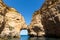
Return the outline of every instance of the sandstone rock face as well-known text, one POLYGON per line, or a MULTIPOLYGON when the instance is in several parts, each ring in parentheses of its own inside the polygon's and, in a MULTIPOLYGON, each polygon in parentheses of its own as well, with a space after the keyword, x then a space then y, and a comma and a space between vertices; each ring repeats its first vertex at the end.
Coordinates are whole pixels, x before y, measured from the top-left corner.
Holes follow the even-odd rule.
POLYGON ((60 0, 46 0, 41 9, 40 9, 34 13, 33 17, 32 17, 32 21, 31 24, 29 25, 29 33, 30 35, 32 34, 37 36, 43 36, 43 35, 47 35, 47 36, 56 36, 59 37, 60 36, 60 0), (39 30, 38 30, 38 27, 39 27, 39 30), (39 31, 39 30, 41 30, 39 31), (36 26, 35 26, 36 25, 36 26), (35 29, 34 29, 35 28, 35 29), (37 29, 36 28, 37 28, 37 29), (35 31, 34 30, 35 30, 35 31), (40 32, 40 33, 39 33, 40 32), (37 35, 38 34, 38 35, 37 35))
POLYGON ((22 28, 27 28, 27 24, 26 26, 25 21, 22 15, 17 12, 14 8, 11 8, 5 5, 2 1, 3 0, 0 0, 0 37, 6 37, 10 36, 13 37, 19 37, 21 35, 19 35, 22 28))
POLYGON ((33 15, 32 20, 30 24, 28 29, 29 35, 34 36, 43 36, 45 34, 44 30, 41 19, 42 19, 41 14, 40 16, 40 11, 36 11, 33 15))

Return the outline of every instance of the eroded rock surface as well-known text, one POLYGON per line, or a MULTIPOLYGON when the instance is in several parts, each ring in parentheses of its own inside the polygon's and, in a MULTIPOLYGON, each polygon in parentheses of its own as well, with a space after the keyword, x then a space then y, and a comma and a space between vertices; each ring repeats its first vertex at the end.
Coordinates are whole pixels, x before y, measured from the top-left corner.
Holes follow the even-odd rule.
POLYGON ((45 34, 44 30, 41 19, 42 19, 41 14, 40 16, 40 11, 36 11, 33 15, 32 20, 29 26, 28 25, 28 29, 29 35, 34 36, 43 36, 45 34))
POLYGON ((27 28, 27 25, 25 23, 24 17, 20 14, 13 8, 11 8, 5 5, 2 1, 3 0, 0 0, 0 37, 11 37, 9 36, 14 37, 19 37, 20 36, 20 32, 22 28, 27 28))
POLYGON ((46 0, 41 9, 37 10, 34 14, 32 18, 31 24, 29 26, 29 35, 40 36, 46 35, 49 36, 55 36, 60 37, 60 0, 46 0), (34 30, 34 28, 35 28, 35 29, 34 30), (36 28, 37 28, 37 29, 36 30, 36 28), (38 29, 39 29, 39 30, 38 31, 38 29), (39 34, 39 32, 40 32, 40 33, 39 34))

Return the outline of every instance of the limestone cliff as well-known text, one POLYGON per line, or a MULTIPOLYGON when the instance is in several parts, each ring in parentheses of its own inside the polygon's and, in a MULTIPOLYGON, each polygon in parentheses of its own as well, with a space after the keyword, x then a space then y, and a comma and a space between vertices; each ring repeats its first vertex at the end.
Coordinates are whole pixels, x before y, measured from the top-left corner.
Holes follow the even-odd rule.
POLYGON ((29 26, 29 30, 27 31, 29 31, 29 35, 40 36, 46 35, 49 36, 55 36, 59 37, 60 35, 60 0, 46 0, 41 8, 42 9, 37 10, 33 15, 31 23, 29 26))
POLYGON ((0 0, 0 37, 9 37, 7 36, 15 37, 19 37, 20 32, 22 28, 26 28, 27 26, 25 23, 25 21, 22 15, 17 12, 14 8, 11 8, 5 5, 2 1, 3 0, 0 0))
POLYGON ((44 30, 41 19, 42 19, 41 14, 40 16, 40 11, 36 11, 33 15, 32 20, 29 26, 28 25, 28 29, 29 35, 34 36, 43 36, 45 34, 44 30))

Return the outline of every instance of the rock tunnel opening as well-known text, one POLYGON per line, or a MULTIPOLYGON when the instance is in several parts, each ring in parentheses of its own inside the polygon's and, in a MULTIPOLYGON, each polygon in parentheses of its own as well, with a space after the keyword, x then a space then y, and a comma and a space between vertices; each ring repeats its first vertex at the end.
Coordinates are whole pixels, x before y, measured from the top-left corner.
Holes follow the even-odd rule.
POLYGON ((28 31, 24 29, 25 30, 21 30, 20 35, 28 35, 28 31))

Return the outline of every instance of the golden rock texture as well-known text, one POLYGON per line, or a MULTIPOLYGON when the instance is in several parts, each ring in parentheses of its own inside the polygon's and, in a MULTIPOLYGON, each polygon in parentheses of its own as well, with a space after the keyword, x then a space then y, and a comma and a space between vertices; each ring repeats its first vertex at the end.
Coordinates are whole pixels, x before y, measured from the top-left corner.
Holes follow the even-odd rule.
POLYGON ((27 26, 24 19, 22 15, 17 12, 14 8, 11 8, 5 5, 2 1, 3 0, 0 0, 0 37, 19 37, 20 35, 20 33, 21 29, 26 28, 27 28, 27 26))
POLYGON ((28 25, 28 29, 29 35, 34 36, 43 36, 45 34, 44 30, 41 19, 42 19, 41 14, 40 16, 40 11, 36 11, 33 15, 32 20, 29 26, 28 25))
POLYGON ((40 36, 46 35, 47 36, 55 36, 60 37, 60 0, 46 0, 41 8, 42 9, 37 10, 33 15, 32 20, 29 26, 29 30, 27 31, 29 31, 29 35, 40 36))

